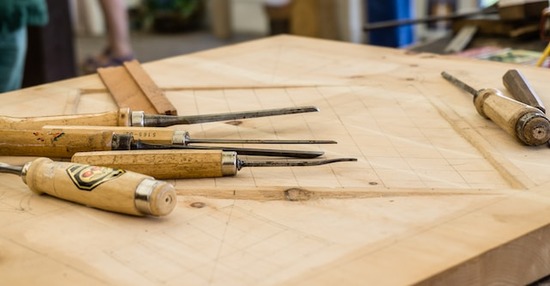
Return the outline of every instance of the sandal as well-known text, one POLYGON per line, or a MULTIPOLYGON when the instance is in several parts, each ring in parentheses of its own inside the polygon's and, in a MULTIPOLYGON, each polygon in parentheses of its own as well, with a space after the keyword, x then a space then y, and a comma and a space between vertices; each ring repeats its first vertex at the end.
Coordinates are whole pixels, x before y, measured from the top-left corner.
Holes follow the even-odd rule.
POLYGON ((86 58, 86 59, 82 65, 82 70, 84 74, 88 74, 95 73, 98 68, 110 67, 115 66, 121 66, 124 62, 133 60, 134 56, 132 55, 120 57, 115 57, 111 55, 110 48, 106 48, 99 56, 91 57, 86 58))

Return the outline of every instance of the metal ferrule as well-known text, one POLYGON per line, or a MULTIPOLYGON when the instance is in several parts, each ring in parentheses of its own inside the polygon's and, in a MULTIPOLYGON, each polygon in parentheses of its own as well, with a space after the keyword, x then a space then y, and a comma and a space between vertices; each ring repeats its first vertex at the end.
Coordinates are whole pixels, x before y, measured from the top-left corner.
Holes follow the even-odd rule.
POLYGON ((112 136, 111 145, 111 149, 114 150, 131 150, 134 143, 133 135, 129 134, 113 134, 112 136))
POLYGON ((22 179, 25 184, 27 184, 27 179, 26 181, 28 171, 32 163, 33 162, 28 162, 23 165, 23 166, 20 174, 22 179))
POLYGON ((473 100, 476 110, 479 114, 485 118, 489 119, 484 110, 484 105, 486 98, 492 94, 494 94, 498 96, 503 96, 501 92, 495 89, 491 88, 484 88, 486 89, 481 89, 474 95, 473 100))
POLYGON ((132 111, 131 114, 131 126, 138 127, 144 127, 145 114, 144 111, 132 111))
POLYGON ((151 206, 151 196, 156 186, 160 182, 153 179, 147 178, 142 181, 137 187, 135 193, 135 206, 137 210, 141 213, 145 215, 152 215, 151 206))
POLYGON ((235 152, 222 152, 222 159, 221 170, 223 175, 226 176, 231 176, 236 175, 238 170, 237 163, 237 153, 235 152))
POLYGON ((174 131, 174 133, 172 139, 172 144, 179 145, 183 145, 183 146, 187 145, 188 142, 190 137, 188 132, 186 131, 174 131))

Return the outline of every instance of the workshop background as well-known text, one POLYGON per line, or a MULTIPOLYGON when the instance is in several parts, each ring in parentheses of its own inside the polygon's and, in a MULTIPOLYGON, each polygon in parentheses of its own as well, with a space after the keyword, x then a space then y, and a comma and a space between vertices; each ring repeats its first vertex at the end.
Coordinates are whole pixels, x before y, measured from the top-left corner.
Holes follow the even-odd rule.
MULTIPOLYGON (((464 56, 534 65, 548 42, 540 33, 542 9, 548 6, 548 1, 528 0, 521 1, 509 0, 348 0, 133 0, 127 0, 133 46, 136 57, 141 63, 236 43, 282 33, 350 42, 403 48, 422 52, 453 53, 464 56), (180 19, 178 10, 169 8, 181 2, 198 3, 193 11, 185 11, 189 16, 185 19, 180 19), (431 17, 448 17, 452 20, 423 21, 410 25, 399 25, 398 21, 406 19, 427 19, 431 17), (395 26, 381 29, 368 29, 369 25, 393 20, 395 26), (463 19, 455 16, 474 12, 481 13, 473 18, 463 19), (498 9, 485 13, 489 7, 498 2, 498 9), (460 32, 472 24, 477 29, 460 32)), ((96 55, 106 47, 105 27, 98 1, 62 0, 48 0, 51 20, 49 26, 29 29, 29 58, 23 86, 29 86, 82 75, 81 63, 88 57, 96 55), (58 41, 47 41, 54 36, 58 41)))

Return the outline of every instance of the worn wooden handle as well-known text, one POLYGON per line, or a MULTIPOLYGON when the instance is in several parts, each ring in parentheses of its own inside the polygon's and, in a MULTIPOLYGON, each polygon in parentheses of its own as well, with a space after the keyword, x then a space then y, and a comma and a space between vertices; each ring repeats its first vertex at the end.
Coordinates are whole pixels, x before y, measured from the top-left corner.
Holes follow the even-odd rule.
POLYGON ((206 178, 207 177, 218 177, 234 175, 237 173, 236 152, 225 152, 218 150, 131 150, 128 151, 88 152, 78 153, 71 158, 72 162, 93 165, 124 169, 152 176, 158 179, 206 178))
POLYGON ((77 152, 111 150, 112 137, 112 133, 107 131, 91 131, 89 130, 71 131, 59 129, 53 129, 44 131, 40 130, 35 131, 29 130, 0 130, 0 156, 29 156, 59 158, 69 158, 77 152))
POLYGON ((16 117, 0 116, 0 129, 23 130, 37 130, 46 125, 86 125, 109 126, 130 126, 130 110, 127 108, 123 108, 118 111, 90 114, 65 115, 55 116, 29 117, 24 117, 20 118, 16 117))
POLYGON ((163 216, 169 214, 174 208, 177 202, 176 192, 171 184, 157 180, 145 175, 122 170, 64 162, 55 162, 46 158, 39 158, 25 165, 23 172, 23 180, 34 193, 46 193, 52 196, 96 208, 121 213, 133 215, 142 215, 163 216))
POLYGON ((134 140, 139 140, 150 143, 161 144, 176 144, 180 141, 185 141, 185 131, 176 131, 170 128, 156 127, 134 127, 112 126, 53 126, 47 125, 41 128, 43 131, 62 130, 69 132, 87 131, 94 132, 110 132, 116 134, 131 134, 134 140))
POLYGON ((483 116, 490 119, 496 124, 510 134, 518 139, 526 145, 541 145, 547 143, 550 139, 550 122, 541 111, 533 107, 504 96, 499 90, 489 88, 479 91, 474 101, 477 111, 483 116))

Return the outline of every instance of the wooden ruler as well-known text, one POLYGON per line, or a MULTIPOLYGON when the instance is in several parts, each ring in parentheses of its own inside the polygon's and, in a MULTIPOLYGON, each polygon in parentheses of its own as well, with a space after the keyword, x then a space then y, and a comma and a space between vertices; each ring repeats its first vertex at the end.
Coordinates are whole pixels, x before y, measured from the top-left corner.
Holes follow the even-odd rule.
POLYGON ((158 87, 136 59, 132 61, 126 62, 122 66, 102 68, 97 70, 100 77, 115 100, 119 108, 124 108, 128 107, 134 110, 138 110, 150 114, 158 114, 177 115, 176 109, 164 94, 163 90, 158 87))

